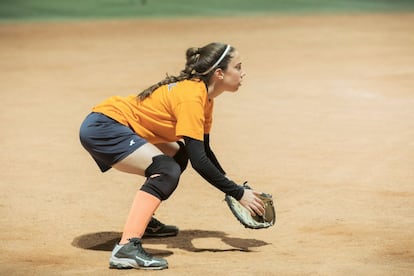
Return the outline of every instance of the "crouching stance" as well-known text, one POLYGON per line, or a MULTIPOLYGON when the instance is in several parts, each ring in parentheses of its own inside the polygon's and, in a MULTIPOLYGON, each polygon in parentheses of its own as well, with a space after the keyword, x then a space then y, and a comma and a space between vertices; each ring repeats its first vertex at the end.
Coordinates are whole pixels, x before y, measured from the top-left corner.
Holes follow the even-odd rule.
POLYGON ((262 214, 264 210, 262 202, 258 196, 259 192, 245 189, 228 178, 210 147, 210 133, 214 99, 225 91, 232 92, 237 91, 245 74, 242 70, 240 55, 232 46, 220 43, 211 43, 201 48, 189 48, 186 52, 186 62, 185 67, 178 76, 170 76, 146 89, 138 95, 112 97, 95 106, 82 124, 80 130, 80 141, 96 162, 103 173, 113 167, 119 171, 145 176, 146 180, 137 192, 126 220, 121 239, 112 252, 109 263, 111 268, 163 269, 168 267, 167 260, 149 255, 142 247, 142 237, 173 236, 178 234, 178 227, 163 224, 153 217, 161 202, 168 199, 177 187, 181 174, 186 168, 189 159, 193 168, 208 182, 226 194, 232 196, 252 213, 262 214))

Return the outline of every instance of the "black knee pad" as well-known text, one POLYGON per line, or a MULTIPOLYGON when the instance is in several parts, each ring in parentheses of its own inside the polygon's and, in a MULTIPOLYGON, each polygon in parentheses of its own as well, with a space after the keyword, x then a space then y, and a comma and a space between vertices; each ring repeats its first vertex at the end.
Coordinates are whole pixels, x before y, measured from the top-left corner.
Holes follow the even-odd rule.
POLYGON ((178 163, 181 169, 181 173, 186 169, 188 162, 189 159, 187 153, 185 149, 185 144, 180 141, 177 142, 180 148, 174 156, 174 160, 178 163))
POLYGON ((181 173, 180 167, 176 161, 171 157, 164 155, 160 155, 153 157, 153 163, 146 169, 145 174, 147 180, 140 189, 162 200, 166 200, 173 193, 177 186, 181 173))

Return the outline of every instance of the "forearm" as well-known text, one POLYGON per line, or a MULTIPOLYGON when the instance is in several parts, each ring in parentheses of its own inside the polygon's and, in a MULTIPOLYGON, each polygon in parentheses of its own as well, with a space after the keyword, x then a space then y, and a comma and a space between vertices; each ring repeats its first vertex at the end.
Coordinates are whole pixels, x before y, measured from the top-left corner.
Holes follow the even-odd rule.
POLYGON ((206 155, 204 147, 204 143, 201 141, 186 137, 185 138, 185 147, 187 151, 192 167, 207 181, 214 186, 226 194, 230 195, 239 201, 242 197, 244 192, 244 188, 227 178, 212 162, 206 155))

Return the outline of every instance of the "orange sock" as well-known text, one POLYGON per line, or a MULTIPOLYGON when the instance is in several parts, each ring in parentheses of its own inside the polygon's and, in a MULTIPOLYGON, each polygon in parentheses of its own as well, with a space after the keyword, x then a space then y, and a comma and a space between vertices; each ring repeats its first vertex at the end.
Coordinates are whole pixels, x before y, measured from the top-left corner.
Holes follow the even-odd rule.
POLYGON ((139 190, 136 195, 131 208, 125 225, 120 244, 124 244, 129 242, 128 239, 135 237, 140 238, 142 237, 149 222, 151 218, 160 204, 161 200, 154 196, 146 192, 139 190))

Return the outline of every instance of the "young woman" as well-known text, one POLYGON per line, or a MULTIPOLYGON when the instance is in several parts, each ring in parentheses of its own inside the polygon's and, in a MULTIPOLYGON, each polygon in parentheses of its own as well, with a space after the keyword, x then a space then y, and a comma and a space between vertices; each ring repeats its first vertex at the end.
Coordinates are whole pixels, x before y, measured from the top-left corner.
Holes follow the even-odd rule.
POLYGON ((149 255, 142 247, 141 239, 144 235, 161 236, 175 235, 178 231, 177 227, 164 225, 152 217, 161 202, 167 199, 176 189, 181 174, 186 168, 189 159, 193 168, 206 180, 224 193, 232 196, 252 213, 263 214, 264 210, 262 202, 257 196, 260 192, 246 189, 227 178, 209 144, 209 135, 212 123, 212 116, 214 100, 225 91, 234 92, 238 90, 245 75, 239 53, 235 48, 227 44, 211 43, 201 48, 189 48, 186 52, 186 62, 185 67, 178 76, 168 76, 163 80, 145 90, 138 95, 131 95, 126 97, 114 96, 95 106, 82 124, 80 130, 81 143, 94 159, 103 173, 111 168, 125 172, 145 176, 147 180, 137 192, 125 224, 120 242, 114 247, 110 259, 110 268, 164 269, 168 267, 167 260, 149 255))

